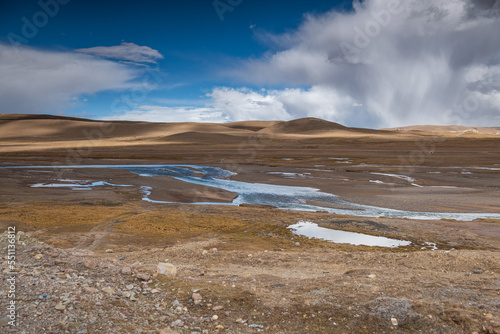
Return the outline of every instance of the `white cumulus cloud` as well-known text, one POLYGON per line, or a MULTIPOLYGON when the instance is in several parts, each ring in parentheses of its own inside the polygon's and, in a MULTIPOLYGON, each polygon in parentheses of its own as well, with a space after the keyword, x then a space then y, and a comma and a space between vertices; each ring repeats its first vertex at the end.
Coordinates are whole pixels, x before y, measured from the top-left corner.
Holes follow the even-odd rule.
POLYGON ((13 47, 8 45, 0 44, 0 113, 56 113, 63 112, 74 103, 75 98, 83 94, 91 94, 105 90, 124 89, 133 87, 130 81, 138 76, 138 72, 125 65, 87 55, 67 52, 44 51, 28 47, 13 47))
POLYGON ((309 89, 262 90, 256 91, 246 88, 236 88, 221 87, 215 88, 207 96, 211 100, 203 107, 173 107, 144 105, 119 115, 105 118, 105 119, 162 122, 181 122, 185 121, 206 122, 222 122, 252 120, 289 120, 306 116, 311 116, 344 122, 350 120, 354 116, 362 118, 368 116, 363 114, 350 97, 339 95, 335 90, 316 86, 309 89))
POLYGON ((158 122, 215 122, 219 123, 228 121, 230 119, 219 110, 208 107, 172 107, 153 105, 141 105, 134 109, 125 112, 119 115, 102 117, 101 120, 122 120, 135 121, 158 122))
MULTIPOLYGON (((500 0, 366 0, 362 2, 354 1, 354 12, 344 13, 333 11, 320 15, 307 15, 301 26, 295 31, 280 35, 263 36, 267 42, 272 41, 279 50, 260 58, 240 62, 239 66, 226 70, 230 75, 244 82, 259 85, 312 86, 309 94, 299 94, 293 89, 287 104, 277 105, 274 111, 277 119, 285 113, 296 116, 307 116, 320 115, 324 118, 344 122, 349 125, 368 126, 394 126, 430 123, 436 124, 495 125, 492 121, 500 115, 498 92, 500 88, 500 0), (338 97, 352 101, 351 106, 355 108, 341 110, 338 97), (311 108, 302 107, 315 91, 311 108), (351 120, 345 115, 353 112, 351 120)), ((283 103, 287 90, 272 94, 282 96, 279 100, 283 103)))
POLYGON ((350 12, 331 11, 320 15, 306 15, 302 24, 294 31, 279 35, 258 33, 258 37, 274 47, 263 56, 240 61, 223 70, 224 74, 237 79, 244 85, 288 88, 255 90, 235 87, 216 87, 206 96, 211 100, 202 108, 149 106, 125 113, 122 118, 137 117, 149 120, 204 120, 235 121, 255 119, 268 120, 283 120, 312 116, 338 122, 350 126, 373 127, 391 127, 418 124, 457 124, 483 126, 497 126, 500 116, 500 0, 366 0, 353 2, 354 10, 350 12))

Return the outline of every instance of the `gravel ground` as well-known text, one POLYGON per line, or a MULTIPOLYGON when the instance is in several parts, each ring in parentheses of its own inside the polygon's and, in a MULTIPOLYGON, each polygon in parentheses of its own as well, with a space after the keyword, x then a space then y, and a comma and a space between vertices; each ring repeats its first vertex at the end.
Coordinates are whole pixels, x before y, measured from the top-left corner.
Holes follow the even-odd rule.
MULTIPOLYGON (((16 267, 13 272, 9 270, 5 260, 3 273, 4 277, 15 277, 15 297, 9 298, 9 286, 5 278, 1 282, 1 305, 9 305, 10 301, 15 301, 16 309, 15 327, 7 313, 3 312, 0 324, 5 332, 34 333, 158 333, 162 334, 177 333, 179 329, 185 332, 207 333, 223 329, 216 318, 224 315, 223 307, 207 304, 201 293, 183 292, 184 300, 191 294, 190 302, 182 304, 177 298, 178 293, 167 290, 154 276, 141 270, 141 265, 124 266, 117 260, 108 260, 98 259, 91 251, 57 249, 31 238, 21 232, 17 234, 16 267), (191 312, 191 308, 196 308, 196 316, 191 312)), ((7 232, 0 236, 2 249, 6 249, 8 241, 7 232)), ((175 272, 175 267, 168 267, 171 272, 175 272)))
MULTIPOLYGON (((16 307, 14 324, 6 306, 1 312, 0 325, 5 332, 32 333, 248 333, 499 333, 500 329, 497 264, 487 259, 493 253, 424 251, 411 253, 329 252, 305 250, 297 257, 298 253, 281 250, 274 252, 225 252, 212 248, 208 251, 189 243, 180 243, 173 247, 132 252, 125 258, 111 249, 97 253, 84 249, 60 249, 39 241, 21 232, 17 232, 15 268, 10 270, 7 255, 3 256, 3 279, 0 284, 0 304, 7 306, 14 300, 16 307), (11 277, 15 278, 14 286, 7 280, 11 277), (167 255, 175 265, 166 260, 167 255)), ((0 248, 7 249, 10 240, 7 231, 0 236, 0 248)))

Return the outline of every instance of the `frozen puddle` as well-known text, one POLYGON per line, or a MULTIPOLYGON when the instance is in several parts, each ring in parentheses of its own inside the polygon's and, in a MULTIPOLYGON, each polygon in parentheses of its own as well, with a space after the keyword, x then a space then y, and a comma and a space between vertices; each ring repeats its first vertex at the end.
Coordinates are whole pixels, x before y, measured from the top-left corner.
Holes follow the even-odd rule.
MULTIPOLYGON (((80 166, 34 166, 0 167, 1 168, 21 168, 26 170, 64 168, 68 169, 85 168, 104 168, 126 170, 144 177, 170 177, 184 182, 221 189, 237 194, 232 203, 211 202, 207 203, 192 203, 196 204, 227 205, 253 204, 273 206, 280 209, 307 211, 325 211, 336 214, 363 217, 376 217, 422 219, 453 219, 463 221, 470 221, 480 218, 489 218, 500 219, 500 213, 485 213, 421 212, 398 210, 359 204, 346 201, 333 194, 322 192, 318 189, 310 187, 288 186, 269 184, 243 182, 230 179, 235 173, 215 167, 192 165, 84 165, 80 166)), ((96 182, 86 181, 68 182, 73 180, 58 180, 58 183, 43 183, 32 185, 32 187, 44 187, 78 189, 92 189, 97 186, 121 186, 102 181, 96 182)), ((154 189, 142 187, 143 200, 158 203, 170 203, 150 200, 150 194, 154 189)))
POLYGON ((350 232, 319 227, 318 224, 307 221, 300 221, 296 224, 288 226, 288 227, 294 234, 307 237, 329 241, 334 243, 358 245, 388 247, 393 248, 401 246, 407 246, 411 245, 411 241, 407 241, 375 236, 359 233, 350 232))
MULTIPOLYGON (((416 183, 414 178, 405 175, 393 174, 385 173, 373 172, 369 173, 371 174, 392 177, 404 180, 408 182, 413 186, 421 188, 448 188, 452 189, 455 188, 459 188, 461 187, 451 186, 423 186, 416 183)), ((384 183, 383 181, 377 180, 370 180, 370 182, 377 183, 384 183)), ((462 174, 464 174, 463 171, 462 174)))
POLYGON ((310 177, 310 174, 312 173, 301 173, 283 172, 269 172, 266 174, 275 175, 279 175, 285 178, 305 178, 310 177))
POLYGON ((424 187, 420 185, 415 183, 416 180, 413 178, 405 175, 393 174, 385 173, 373 172, 370 174, 385 176, 392 177, 404 180, 408 182, 412 185, 418 187, 424 187))
POLYGON ((66 183, 38 183, 29 186, 35 188, 68 188, 72 190, 90 190, 98 186, 110 186, 127 187, 132 185, 119 185, 110 183, 103 181, 98 181, 94 182, 83 180, 60 179, 58 181, 66 183))
POLYGON ((336 160, 337 163, 341 163, 350 164, 353 162, 348 158, 341 158, 329 157, 328 159, 332 160, 336 160))

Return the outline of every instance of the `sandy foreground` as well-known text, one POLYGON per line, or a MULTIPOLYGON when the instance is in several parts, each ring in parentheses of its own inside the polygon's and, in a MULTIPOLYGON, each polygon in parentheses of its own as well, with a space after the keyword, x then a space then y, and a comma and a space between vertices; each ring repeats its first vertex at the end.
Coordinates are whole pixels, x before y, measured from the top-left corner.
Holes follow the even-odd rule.
POLYGON ((0 232, 4 278, 1 282, 1 329, 23 333, 422 333, 500 333, 500 220, 478 219, 469 222, 449 220, 420 220, 343 216, 322 212, 287 211, 265 206, 197 205, 192 202, 231 203, 236 194, 219 189, 190 184, 167 177, 146 178, 121 169, 79 169, 70 165, 139 164, 186 164, 218 167, 238 173, 231 178, 238 181, 313 187, 356 203, 412 211, 500 213, 500 137, 496 128, 425 127, 379 130, 354 129, 314 119, 285 122, 244 122, 228 124, 158 124, 119 122, 97 122, 48 116, 4 115, 0 119, 0 166, 65 165, 69 168, 20 169, 0 168, 0 232), (300 221, 312 221, 324 227, 412 241, 412 246, 393 248, 355 246, 299 237, 286 228, 300 221), (30 187, 62 179, 100 181, 130 187, 100 186, 90 190, 30 187), (8 227, 17 230, 15 275, 8 268, 8 227), (142 201, 141 186, 152 186, 151 200, 177 202, 165 204, 142 201), (15 327, 9 324, 7 307, 13 299, 17 306, 15 327), (15 276, 16 298, 9 298, 9 277, 15 276))

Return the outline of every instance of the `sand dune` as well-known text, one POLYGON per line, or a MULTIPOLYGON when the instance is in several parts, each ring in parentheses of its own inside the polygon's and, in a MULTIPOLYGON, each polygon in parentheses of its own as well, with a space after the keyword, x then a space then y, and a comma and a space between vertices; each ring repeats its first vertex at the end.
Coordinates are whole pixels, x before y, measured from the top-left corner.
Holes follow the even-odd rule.
POLYGON ((242 127, 229 127, 222 124, 198 123, 159 123, 116 121, 96 121, 81 119, 43 115, 3 115, 0 118, 0 137, 1 141, 14 140, 92 140, 125 138, 132 139, 161 138, 177 134, 190 133, 204 133, 208 134, 213 133, 233 135, 246 135, 254 131, 245 129, 243 124, 242 127))
POLYGON ((159 123, 120 121, 100 121, 49 115, 35 115, 1 114, 0 119, 0 145, 4 151, 14 151, 20 148, 26 149, 86 146, 105 146, 109 147, 147 145, 195 145, 236 146, 265 138, 278 145, 297 141, 313 143, 312 141, 334 144, 339 140, 373 140, 383 142, 393 141, 393 142, 413 140, 437 134, 448 138, 471 137, 499 138, 500 128, 472 128, 460 126, 415 126, 403 128, 378 130, 346 127, 340 124, 315 118, 305 118, 288 121, 251 121, 228 123, 159 123))
POLYGON ((472 127, 455 125, 449 126, 425 125, 414 125, 416 126, 411 126, 396 128, 385 129, 385 130, 396 131, 413 131, 439 133, 447 133, 456 135, 460 136, 465 135, 472 135, 476 134, 485 135, 500 135, 500 127, 472 127))
POLYGON ((38 119, 51 119, 64 120, 83 121, 87 122, 88 121, 94 121, 88 119, 72 117, 65 116, 61 116, 46 114, 0 114, 0 120, 17 120, 38 119))
POLYGON ((301 119, 295 119, 297 120, 279 122, 261 131, 266 132, 272 132, 276 134, 314 134, 320 132, 340 130, 344 130, 348 129, 348 128, 337 123, 327 121, 315 118, 303 118, 301 119))
POLYGON ((249 130, 252 131, 259 131, 263 129, 268 128, 276 124, 281 123, 283 122, 281 121, 242 121, 240 122, 227 123, 223 125, 230 128, 249 130))
POLYGON ((263 133, 271 133, 275 135, 297 135, 317 137, 320 136, 328 137, 335 136, 345 136, 351 134, 360 134, 385 135, 395 131, 381 130, 377 130, 358 128, 347 127, 337 123, 310 117, 308 118, 304 118, 288 121, 279 122, 260 131, 263 133))
POLYGON ((225 133, 206 133, 200 132, 191 131, 187 132, 179 133, 167 136, 163 139, 167 142, 182 143, 191 143, 199 145, 202 144, 219 144, 221 145, 229 143, 233 143, 237 141, 241 141, 238 136, 233 135, 225 133))

